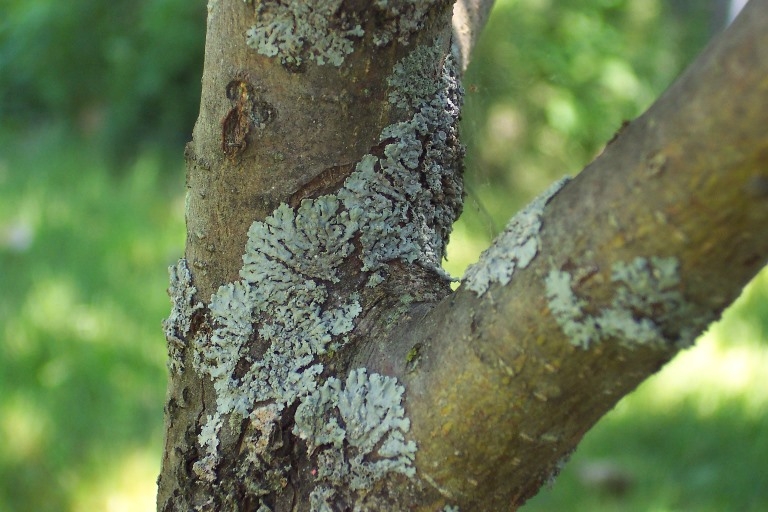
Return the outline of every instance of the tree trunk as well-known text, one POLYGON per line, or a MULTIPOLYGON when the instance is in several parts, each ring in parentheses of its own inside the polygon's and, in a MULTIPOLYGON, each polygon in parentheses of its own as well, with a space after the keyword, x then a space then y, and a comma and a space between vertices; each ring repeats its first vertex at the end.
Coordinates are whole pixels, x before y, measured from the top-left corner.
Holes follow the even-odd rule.
POLYGON ((456 127, 461 99, 459 77, 487 13, 487 2, 460 1, 451 38, 451 2, 344 2, 337 0, 299 2, 211 0, 200 116, 188 149, 187 254, 171 271, 172 313, 166 322, 170 375, 166 412, 166 443, 157 510, 341 510, 514 510, 554 476, 587 430, 622 397, 691 342, 735 298, 743 285, 766 263, 768 240, 763 231, 768 214, 768 138, 764 131, 768 115, 768 3, 755 1, 646 114, 625 128, 577 179, 559 183, 515 217, 453 293, 440 264, 451 225, 462 209, 461 150, 456 127))

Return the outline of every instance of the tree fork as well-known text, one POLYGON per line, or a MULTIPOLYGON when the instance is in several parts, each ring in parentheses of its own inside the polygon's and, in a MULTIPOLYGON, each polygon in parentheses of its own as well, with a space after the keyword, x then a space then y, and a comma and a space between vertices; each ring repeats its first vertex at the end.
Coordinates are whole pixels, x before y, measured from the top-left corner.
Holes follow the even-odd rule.
MULTIPOLYGON (((736 298, 745 284, 765 265, 768 248, 765 224, 768 214, 768 138, 765 131, 768 112, 768 3, 751 2, 728 30, 714 40, 676 83, 643 115, 623 129, 598 158, 551 199, 542 213, 538 255, 505 285, 493 284, 479 296, 472 289, 471 269, 462 287, 408 329, 403 347, 419 346, 421 369, 410 373, 401 368, 408 394, 407 408, 419 448, 416 460, 421 475, 464 510, 503 510, 521 505, 557 472, 587 430, 622 398, 690 342, 736 298), (647 312, 663 338, 652 343, 617 339, 594 340, 586 350, 564 334, 547 289, 547 278, 557 271, 569 274, 572 293, 588 305, 580 320, 606 310, 624 283, 612 278, 617 266, 640 265, 652 276, 665 270, 653 267, 649 258, 673 258, 677 279, 664 291, 680 293, 675 305, 686 308, 684 316, 656 311, 647 312)), ((498 262, 485 254, 477 265, 490 268, 498 262)), ((631 307, 635 322, 647 315, 631 307)), ((641 270, 634 278, 649 277, 641 270)), ((376 369, 376 357, 368 365, 376 369)))
MULTIPOLYGON (((449 3, 427 2, 416 29, 393 11, 343 3, 317 2, 333 11, 329 42, 323 47, 285 44, 276 53, 254 25, 254 9, 262 19, 298 15, 304 3, 210 1, 201 111, 188 151, 187 258, 172 269, 171 290, 174 307, 165 328, 172 360, 166 414, 166 447, 158 495, 158 510, 316 510, 358 508, 362 510, 514 510, 556 474, 585 432, 624 395, 668 361, 729 304, 766 261, 768 239, 763 236, 768 210, 766 112, 768 92, 768 5, 754 1, 644 116, 629 125, 584 172, 568 184, 555 187, 516 217, 452 294, 432 264, 448 218, 461 207, 450 202, 445 213, 435 213, 437 196, 453 202, 460 185, 446 175, 414 184, 419 205, 403 206, 411 222, 431 211, 431 240, 396 245, 392 261, 377 260, 360 249, 379 241, 356 224, 358 199, 370 189, 362 177, 379 176, 393 162, 426 174, 425 165, 452 167, 457 155, 450 124, 437 128, 431 101, 391 86, 398 66, 419 64, 428 89, 453 78, 438 76, 448 53, 449 3), (261 360, 306 334, 312 356, 285 380, 258 366, 261 360), (296 301, 308 304, 314 338, 277 315, 296 301), (316 259, 301 257, 284 232, 286 226, 325 247, 316 259), (356 398, 389 425, 385 431, 370 423, 355 424, 349 402, 356 398), (297 274, 262 274, 274 265, 299 269, 297 274), (227 390, 254 378, 258 391, 227 390), (420 125, 415 136, 397 130, 420 125), (445 143, 443 157, 428 149, 445 143)), ((394 170, 385 184, 387 200, 395 200, 389 185, 409 174, 394 170)), ((460 49, 464 66, 476 30, 460 49)), ((462 1, 457 9, 476 6, 484 2, 462 1)), ((453 102, 447 88, 439 101, 453 102)), ((469 24, 482 25, 483 11, 469 24)))

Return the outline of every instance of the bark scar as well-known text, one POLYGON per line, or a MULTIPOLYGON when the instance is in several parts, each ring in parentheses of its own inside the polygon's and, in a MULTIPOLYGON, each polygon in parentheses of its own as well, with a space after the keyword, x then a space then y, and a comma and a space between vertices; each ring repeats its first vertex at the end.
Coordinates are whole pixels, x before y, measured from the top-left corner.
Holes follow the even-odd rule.
POLYGON ((248 146, 250 138, 255 130, 261 130, 270 122, 274 120, 276 112, 273 106, 266 102, 257 98, 255 86, 241 79, 234 79, 226 86, 226 94, 231 103, 232 107, 222 119, 222 150, 230 159, 234 159, 243 153, 248 146))

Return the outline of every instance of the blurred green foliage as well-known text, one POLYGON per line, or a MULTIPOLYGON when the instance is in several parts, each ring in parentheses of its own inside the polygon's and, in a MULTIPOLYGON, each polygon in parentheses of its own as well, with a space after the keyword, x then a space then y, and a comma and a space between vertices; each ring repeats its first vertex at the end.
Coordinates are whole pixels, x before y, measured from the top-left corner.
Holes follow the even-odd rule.
POLYGON ((169 147, 175 152, 189 139, 199 105, 205 30, 205 2, 184 0, 119 0, 106 2, 99 0, 4 0, 0 12, 0 116, 7 123, 39 125, 62 122, 87 136, 115 163, 129 163, 139 147, 146 145, 169 147))
POLYGON ((574 175, 592 160, 623 123, 637 117, 677 75, 709 38, 711 14, 709 3, 702 2, 683 8, 675 3, 656 0, 518 0, 498 2, 479 42, 465 79, 466 95, 463 128, 464 140, 468 147, 467 180, 470 194, 466 205, 470 230, 482 235, 486 242, 527 199, 537 194, 556 178, 565 174, 574 175), (481 214, 477 216, 470 212, 474 208, 481 214))
POLYGON ((114 479, 114 471, 130 457, 151 448, 149 475, 137 474, 135 478, 152 483, 161 451, 163 402, 165 382, 165 346, 160 323, 168 310, 166 267, 178 258, 183 242, 183 181, 180 164, 172 177, 163 172, 159 160, 146 153, 123 175, 105 172, 105 162, 84 146, 70 146, 68 137, 51 133, 0 147, 0 368, 0 497, 0 511, 46 511, 107 510, 104 504, 87 507, 86 488, 101 478, 114 479))

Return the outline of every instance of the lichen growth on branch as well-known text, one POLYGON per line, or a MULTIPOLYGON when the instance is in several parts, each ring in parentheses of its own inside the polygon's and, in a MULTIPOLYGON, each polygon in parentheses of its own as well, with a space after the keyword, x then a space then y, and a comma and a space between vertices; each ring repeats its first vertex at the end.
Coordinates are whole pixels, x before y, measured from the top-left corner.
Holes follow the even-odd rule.
POLYGON ((246 33, 246 44, 266 57, 278 57, 284 65, 297 69, 306 61, 312 61, 319 65, 331 64, 338 67, 342 65, 346 56, 355 51, 355 43, 365 36, 363 25, 372 20, 370 37, 375 46, 383 47, 396 39, 401 45, 408 45, 412 34, 420 30, 436 2, 432 0, 376 0, 368 5, 365 12, 348 8, 342 0, 290 0, 284 1, 264 0, 245 3, 252 3, 255 11, 256 22, 246 33))
POLYGON ((170 283, 168 291, 172 304, 171 312, 168 318, 162 322, 168 346, 168 368, 173 373, 179 373, 184 369, 183 358, 184 351, 189 343, 188 337, 191 326, 191 320, 194 313, 204 307, 202 303, 195 301, 196 288, 192 284, 192 278, 186 260, 182 258, 174 265, 169 267, 169 275, 170 283))
POLYGON ((539 232, 541 228, 543 211, 546 205, 563 187, 571 178, 565 177, 554 183, 509 221, 504 231, 496 237, 491 246, 483 252, 477 262, 468 268, 463 279, 463 285, 477 294, 482 295, 494 284, 506 285, 510 282, 515 270, 526 268, 538 253, 540 244, 539 232))
POLYGON ((410 36, 422 28, 427 15, 437 2, 433 0, 374 0, 370 5, 381 13, 376 17, 379 22, 373 33, 373 42, 378 46, 385 46, 396 38, 398 42, 403 45, 409 44, 410 36))
POLYGON ((676 258, 653 257, 649 259, 638 257, 629 263, 617 262, 612 265, 611 281, 614 285, 614 294, 610 305, 600 310, 598 314, 587 314, 587 302, 574 293, 571 274, 561 270, 551 270, 545 280, 547 298, 549 309, 571 344, 586 350, 596 344, 612 339, 629 348, 639 345, 649 345, 661 347, 671 345, 681 348, 692 344, 698 331, 697 326, 706 325, 709 319, 697 319, 692 307, 680 290, 679 264, 676 258))
POLYGON ((352 251, 351 239, 358 227, 340 207, 340 202, 330 195, 315 199, 305 200, 296 212, 284 204, 263 222, 254 222, 250 230, 239 281, 222 286, 212 297, 209 307, 214 330, 210 338, 198 339, 198 370, 212 377, 217 396, 217 410, 207 421, 219 427, 205 430, 199 440, 208 455, 196 466, 201 476, 210 479, 218 458, 217 436, 223 417, 235 414, 242 418, 248 417, 257 403, 273 404, 278 411, 313 391, 322 367, 315 359, 330 349, 338 349, 347 340, 343 335, 352 330, 354 318, 362 311, 356 295, 337 305, 328 305, 328 291, 324 281, 336 282, 335 269, 352 251), (249 353, 254 333, 267 348, 260 358, 252 358, 249 353), (242 360, 248 363, 246 371, 235 371, 242 360))
POLYGON ((299 66, 307 59, 322 65, 328 63, 339 67, 343 62, 344 57, 354 51, 352 38, 360 38, 365 34, 357 20, 348 18, 339 12, 343 0, 318 0, 298 1, 294 0, 289 2, 259 1, 254 3, 257 23, 246 32, 246 44, 261 54, 269 57, 279 56, 283 64, 299 66))
POLYGON ((389 102, 403 109, 414 109, 436 95, 441 84, 436 78, 440 74, 442 66, 441 62, 445 45, 442 38, 436 38, 432 45, 423 45, 416 48, 394 66, 392 73, 387 77, 387 82, 391 89, 388 96, 389 102))

